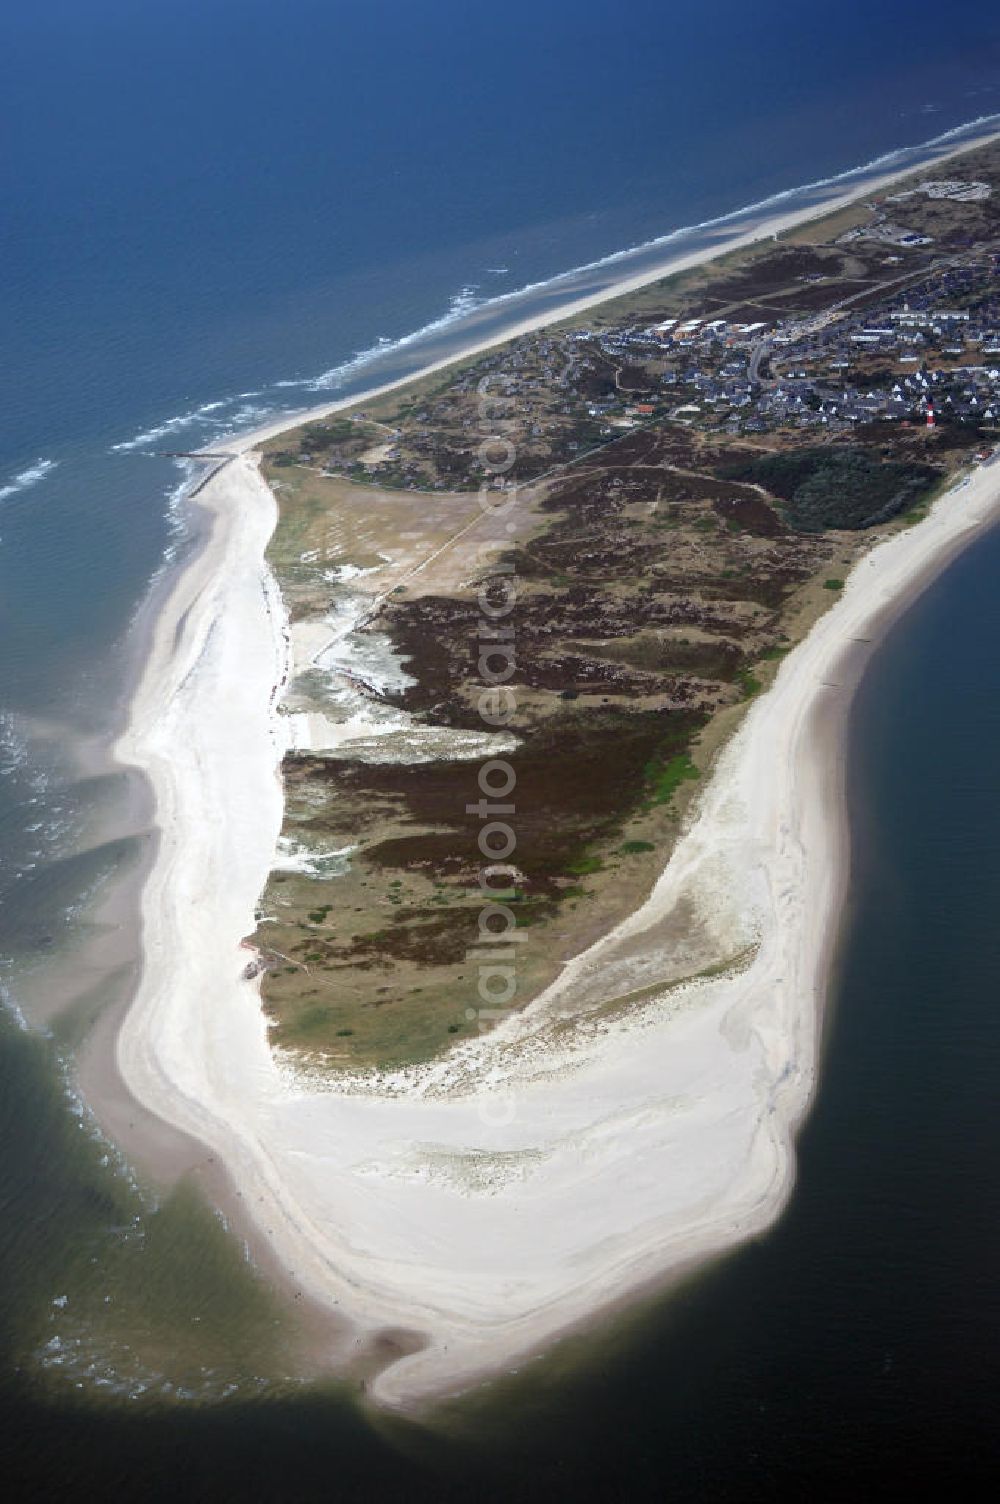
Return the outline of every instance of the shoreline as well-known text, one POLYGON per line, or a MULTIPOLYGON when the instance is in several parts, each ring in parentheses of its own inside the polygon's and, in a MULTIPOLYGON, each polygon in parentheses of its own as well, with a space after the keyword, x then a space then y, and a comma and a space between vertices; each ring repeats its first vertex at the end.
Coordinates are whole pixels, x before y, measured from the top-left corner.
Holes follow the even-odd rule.
MULTIPOLYGON (((393 1407, 426 1402, 506 1369, 569 1331, 758 1233, 777 1217, 794 1183, 794 1135, 813 1094, 822 1004, 848 875, 841 749, 851 695, 870 652, 851 652, 851 633, 884 630, 997 512, 1000 472, 988 466, 944 494, 924 522, 879 544, 859 562, 840 598, 794 651, 721 753, 693 821, 646 905, 567 967, 555 985, 491 1035, 421 1072, 397 1073, 381 1096, 292 1080, 270 1053, 254 987, 241 978, 239 945, 264 882, 281 818, 279 689, 284 665, 280 602, 264 557, 277 509, 247 450, 305 419, 352 406, 479 352, 473 348, 375 391, 323 405, 227 442, 237 456, 202 483, 197 503, 225 520, 173 582, 116 756, 148 773, 155 795, 162 845, 142 895, 144 975, 117 1039, 122 1079, 139 1103, 218 1154, 289 1280, 321 1306, 351 1314, 374 1343, 391 1327, 400 1357, 374 1381, 373 1397, 393 1407), (720 859, 728 875, 727 891, 754 896, 728 917, 735 938, 761 944, 748 970, 667 990, 662 998, 534 1069, 566 990, 586 993, 656 957, 656 927, 694 886, 716 902, 720 859), (485 1078, 513 1085, 524 1112, 512 1131, 483 1123, 475 1084, 485 1078), (801 901, 796 915, 772 891, 781 863, 801 901), (835 667, 843 691, 833 707, 813 681, 835 667), (665 1197, 671 1167, 682 1181, 682 1202, 665 1197), (781 789, 772 789, 776 746, 783 752, 781 789), (726 1136, 739 1117, 739 1144, 726 1136), (820 727, 832 714, 839 735, 820 727)), ((624 284, 484 343, 488 348, 632 290, 624 284)), ((729 245, 696 254, 702 262, 775 231, 770 224, 729 245)), ((792 224, 820 218, 844 205, 837 201, 787 217, 792 224)), ((676 262, 642 277, 640 286, 684 268, 676 262)), ((869 183, 845 202, 877 190, 869 183)))

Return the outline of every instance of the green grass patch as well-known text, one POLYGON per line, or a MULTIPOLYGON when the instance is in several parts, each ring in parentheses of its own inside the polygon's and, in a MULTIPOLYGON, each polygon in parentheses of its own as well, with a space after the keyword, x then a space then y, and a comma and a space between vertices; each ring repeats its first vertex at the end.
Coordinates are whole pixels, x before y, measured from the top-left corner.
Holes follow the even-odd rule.
POLYGON ((763 687, 762 681, 757 678, 749 668, 743 668, 737 677, 745 699, 750 699, 757 695, 763 687))
POLYGON ((838 592, 844 588, 844 580, 833 577, 825 580, 823 588, 832 591, 838 592))
POLYGON ((654 843, 642 840, 630 840, 623 843, 617 850, 622 854, 636 854, 653 851, 655 847, 654 843))
POLYGON ((680 753, 666 761, 655 759, 647 765, 645 772, 650 789, 651 803, 655 805, 667 804, 684 781, 698 778, 700 774, 687 753, 680 753))
POLYGON ((602 858, 594 856, 585 856, 567 865, 567 871, 572 874, 578 876, 590 875, 601 870, 603 866, 602 858))

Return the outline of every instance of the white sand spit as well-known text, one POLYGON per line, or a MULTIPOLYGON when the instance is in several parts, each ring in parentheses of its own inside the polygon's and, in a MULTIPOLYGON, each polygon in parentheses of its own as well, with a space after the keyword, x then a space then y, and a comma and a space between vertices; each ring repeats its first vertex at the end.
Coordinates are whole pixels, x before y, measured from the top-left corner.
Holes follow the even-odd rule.
POLYGON ((143 897, 145 971, 119 1038, 119 1065, 129 1090, 151 1110, 210 1145, 229 1168, 253 1215, 298 1286, 370 1331, 397 1326, 425 1333, 427 1346, 381 1373, 374 1396, 387 1405, 413 1405, 507 1367, 600 1309, 747 1236, 777 1216, 793 1178, 792 1136, 812 1093, 828 946, 837 920, 845 864, 840 729, 853 675, 849 653, 997 512, 1000 470, 988 465, 939 500, 929 519, 877 546, 856 567, 842 596, 791 655, 720 758, 695 818, 648 902, 618 930, 569 965, 557 983, 525 1011, 431 1067, 380 1079, 309 1082, 270 1054, 255 985, 242 979, 244 937, 273 860, 281 821, 279 770, 286 721, 274 703, 287 652, 278 597, 263 558, 276 506, 249 455, 219 471, 200 496, 215 518, 210 545, 176 582, 118 754, 151 776, 163 844, 143 897), (669 917, 681 900, 713 930, 721 956, 745 953, 742 970, 670 988, 669 917), (599 1004, 642 987, 640 1004, 611 1014, 599 1004))
MULTIPOLYGON (((385 1405, 414 1405, 509 1367, 596 1312, 741 1240, 775 1219, 793 1182, 793 1135, 813 1091, 825 975, 846 872, 841 749, 846 707, 868 640, 1000 509, 1000 470, 987 465, 942 497, 927 520, 876 546, 856 567, 842 596, 789 658, 720 758, 692 822, 648 902, 617 930, 575 961, 531 1007, 431 1067, 379 1078, 310 1081, 270 1052, 255 984, 242 978, 256 905, 275 857, 283 813, 279 767, 286 741, 332 741, 327 725, 291 726, 276 705, 292 645, 264 554, 278 512, 249 447, 293 422, 288 416, 229 445, 239 455, 215 474, 198 497, 214 518, 210 543, 181 574, 163 611, 118 756, 149 773, 163 839, 142 899, 144 972, 117 1041, 121 1077, 138 1102, 211 1147, 227 1167, 249 1212, 298 1286, 369 1332, 400 1326, 424 1333, 426 1346, 381 1372, 373 1393, 385 1405), (740 957, 732 972, 678 985, 678 913, 711 937, 720 958, 740 957)), ((665 254, 663 266, 505 332, 507 339, 882 189, 890 176, 809 210, 772 216, 696 255, 665 254)), ((312 418, 373 398, 372 392, 312 409, 312 418)))

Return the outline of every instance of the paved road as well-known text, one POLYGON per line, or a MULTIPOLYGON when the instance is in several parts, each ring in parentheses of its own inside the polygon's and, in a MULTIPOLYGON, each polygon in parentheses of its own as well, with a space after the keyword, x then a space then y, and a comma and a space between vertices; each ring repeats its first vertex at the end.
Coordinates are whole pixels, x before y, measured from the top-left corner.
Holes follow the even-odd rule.
POLYGON ((759 372, 761 363, 769 353, 770 345, 769 340, 760 340, 753 348, 751 353, 748 372, 750 384, 754 386, 764 384, 759 372))

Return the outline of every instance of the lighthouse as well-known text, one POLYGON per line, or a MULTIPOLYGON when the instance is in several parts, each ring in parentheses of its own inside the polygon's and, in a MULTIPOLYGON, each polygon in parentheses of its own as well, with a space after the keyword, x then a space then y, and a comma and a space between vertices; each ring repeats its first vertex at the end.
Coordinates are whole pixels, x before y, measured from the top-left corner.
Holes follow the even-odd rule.
POLYGON ((935 415, 933 406, 929 401, 926 410, 926 425, 929 430, 935 428, 935 415))

